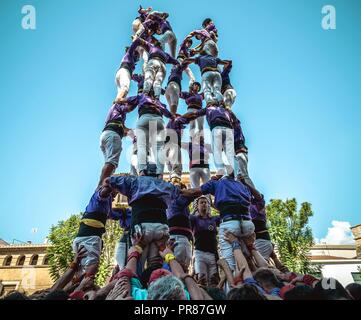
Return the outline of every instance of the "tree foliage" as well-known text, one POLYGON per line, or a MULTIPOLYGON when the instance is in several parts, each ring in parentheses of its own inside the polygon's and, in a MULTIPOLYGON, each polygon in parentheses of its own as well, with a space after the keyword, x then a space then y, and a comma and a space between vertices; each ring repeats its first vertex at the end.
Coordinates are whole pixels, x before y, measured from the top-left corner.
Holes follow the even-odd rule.
MULTIPOLYGON (((50 275, 55 282, 65 271, 74 258, 74 254, 72 250, 72 243, 77 234, 79 227, 82 214, 70 216, 67 220, 59 221, 56 226, 52 225, 48 238, 51 245, 48 249, 50 271, 50 275)), ((100 262, 99 270, 96 277, 96 283, 99 285, 103 285, 109 275, 114 264, 114 257, 115 247, 121 236, 122 230, 116 221, 108 220, 106 226, 106 232, 103 236, 103 247, 100 262)))
POLYGON ((272 239, 280 256, 282 263, 288 267, 292 271, 302 273, 314 273, 319 271, 319 267, 311 265, 309 258, 309 252, 314 243, 312 231, 309 225, 309 218, 313 216, 313 212, 310 203, 306 202, 302 203, 300 208, 298 211, 296 198, 284 201, 277 199, 272 199, 266 208, 269 227, 269 229, 272 239))

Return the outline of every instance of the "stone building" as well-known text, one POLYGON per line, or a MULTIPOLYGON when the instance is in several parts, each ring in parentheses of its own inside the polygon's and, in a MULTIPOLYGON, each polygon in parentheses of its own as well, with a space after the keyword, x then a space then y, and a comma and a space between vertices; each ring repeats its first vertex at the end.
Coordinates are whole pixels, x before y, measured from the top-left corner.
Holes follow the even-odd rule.
POLYGON ((11 245, 2 240, 0 242, 0 296, 4 295, 8 292, 14 290, 18 290, 27 294, 30 294, 38 290, 45 289, 51 287, 53 283, 50 276, 47 256, 46 251, 49 245, 45 244, 29 244, 11 245))

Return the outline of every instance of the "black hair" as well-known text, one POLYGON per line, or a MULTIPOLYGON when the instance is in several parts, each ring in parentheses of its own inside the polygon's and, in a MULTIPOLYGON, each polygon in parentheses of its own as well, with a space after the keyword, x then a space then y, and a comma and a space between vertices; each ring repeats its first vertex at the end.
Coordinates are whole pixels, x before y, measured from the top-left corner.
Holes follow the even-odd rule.
POLYGON ((66 300, 70 297, 69 296, 64 290, 57 290, 49 293, 45 296, 43 300, 66 300))
POLYGON ((154 271, 162 268, 162 264, 158 263, 150 265, 147 269, 146 268, 143 272, 140 277, 140 281, 143 287, 146 288, 148 287, 149 280, 152 273, 154 271))
POLYGON ((346 286, 346 290, 347 290, 354 300, 361 300, 361 284, 353 283, 350 284, 346 286))
POLYGON ((219 288, 215 287, 205 287, 203 288, 213 300, 226 300, 226 295, 224 291, 219 288))
POLYGON ((14 291, 10 293, 3 298, 3 300, 30 300, 26 295, 17 291, 14 291))
POLYGON ((202 24, 203 28, 204 28, 213 20, 211 18, 208 18, 204 19, 204 20, 202 24))
POLYGON ((259 301, 263 300, 267 300, 265 296, 261 294, 255 285, 245 284, 241 286, 241 287, 230 290, 227 295, 227 300, 259 300, 259 301))
POLYGON ((296 287, 286 292, 284 296, 284 300, 312 300, 314 299, 313 292, 313 288, 309 287, 311 286, 303 285, 299 285, 301 286, 296 286, 296 287))
POLYGON ((277 278, 275 274, 272 270, 266 268, 262 268, 258 270, 257 270, 254 275, 254 279, 262 285, 263 284, 272 286, 280 288, 283 287, 283 283, 280 282, 277 278))
POLYGON ((314 290, 314 296, 316 300, 339 300, 344 299, 349 300, 353 299, 351 297, 341 283, 335 279, 331 278, 324 278, 315 285, 314 290), (326 284, 327 288, 324 288, 326 284))

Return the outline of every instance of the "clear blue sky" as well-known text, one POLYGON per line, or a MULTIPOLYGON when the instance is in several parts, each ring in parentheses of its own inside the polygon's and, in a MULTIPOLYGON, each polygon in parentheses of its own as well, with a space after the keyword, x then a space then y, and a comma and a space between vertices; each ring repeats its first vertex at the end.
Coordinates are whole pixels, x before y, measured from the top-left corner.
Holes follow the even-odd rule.
MULTIPOLYGON (((103 160, 99 147, 99 138, 108 109, 116 92, 114 77, 125 47, 130 43, 131 23, 140 4, 169 12, 172 25, 180 41, 208 16, 213 18, 219 30, 220 57, 235 61, 231 79, 239 95, 234 109, 242 121, 249 148, 250 174, 267 199, 296 197, 299 202, 308 201, 312 203, 315 215, 311 222, 316 237, 324 237, 332 220, 348 221, 352 224, 361 223, 358 201, 361 197, 360 181, 361 93, 361 0, 305 0, 301 1, 277 0, 169 1, 101 0, 31 0, 27 1, 1 0, 0 5, 0 122, 1 155, 0 160, 0 237, 10 242, 14 239, 42 242, 52 224, 84 209, 97 183, 103 160), (321 28, 321 7, 326 4, 335 5, 337 12, 337 30, 327 32, 321 28), (21 29, 21 7, 25 4, 33 4, 37 11, 37 29, 33 31, 21 29), (38 233, 30 234, 33 227, 38 227, 38 233)), ((122 154, 119 171, 127 171, 130 166, 122 154)), ((127 127, 134 127, 137 114, 132 114, 127 121, 127 127)), ((183 103, 179 110, 185 111, 183 103)))

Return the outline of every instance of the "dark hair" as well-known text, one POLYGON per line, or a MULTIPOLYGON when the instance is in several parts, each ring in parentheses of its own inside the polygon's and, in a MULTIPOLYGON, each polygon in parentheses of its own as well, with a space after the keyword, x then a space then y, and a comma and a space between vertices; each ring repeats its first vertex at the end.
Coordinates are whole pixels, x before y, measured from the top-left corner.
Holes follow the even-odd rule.
POLYGON ((346 289, 354 300, 361 300, 361 285, 356 283, 352 283, 348 285, 347 284, 346 289))
POLYGON ((213 300, 226 300, 226 295, 224 291, 216 287, 205 287, 203 288, 213 300))
POLYGON ((227 295, 227 300, 267 300, 265 296, 260 293, 258 289, 254 286, 249 284, 245 284, 241 286, 242 287, 232 289, 227 295))
POLYGON ((14 291, 10 293, 3 298, 3 300, 30 300, 26 295, 17 291, 14 291))
POLYGON ((265 285, 272 286, 280 288, 284 285, 277 279, 277 278, 274 272, 271 270, 267 268, 260 268, 260 269, 256 271, 254 275, 254 279, 261 284, 261 286, 265 285))
POLYGON ((64 290, 57 290, 52 292, 51 292, 47 294, 44 298, 44 300, 66 300, 70 297, 69 296, 64 290))
POLYGON ((333 278, 324 278, 315 285, 314 290, 314 295, 315 299, 320 300, 339 300, 344 299, 351 300, 351 297, 346 290, 342 285, 340 282, 333 278), (327 285, 331 284, 333 283, 336 285, 333 287, 330 285, 330 288, 324 288, 324 284, 326 280, 327 285))
POLYGON ((148 287, 149 280, 152 273, 154 271, 162 268, 162 264, 160 264, 156 263, 158 264, 153 264, 148 267, 148 268, 144 270, 140 277, 140 281, 143 287, 146 288, 148 287))
POLYGON ((284 300, 313 300, 313 288, 310 287, 306 285, 299 285, 301 286, 296 286, 296 287, 286 292, 284 296, 284 300))
POLYGON ((202 24, 203 28, 204 28, 213 20, 210 18, 206 18, 203 22, 202 24))

